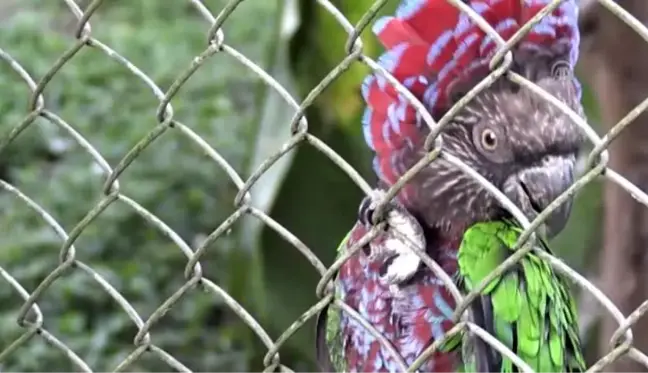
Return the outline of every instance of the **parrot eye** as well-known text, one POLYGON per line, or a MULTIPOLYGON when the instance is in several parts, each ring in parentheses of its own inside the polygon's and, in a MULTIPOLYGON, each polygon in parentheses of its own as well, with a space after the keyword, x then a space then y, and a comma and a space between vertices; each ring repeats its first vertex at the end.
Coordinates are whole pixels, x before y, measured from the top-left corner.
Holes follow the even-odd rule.
POLYGON ((490 151, 494 150, 497 146, 498 144, 498 140, 496 135, 493 130, 487 129, 482 132, 481 139, 481 141, 483 148, 490 151))
POLYGON ((488 160, 495 163, 500 164, 512 161, 513 157, 512 151, 509 147, 507 138, 504 131, 496 126, 493 128, 491 123, 479 123, 472 128, 472 143, 478 152, 488 160))

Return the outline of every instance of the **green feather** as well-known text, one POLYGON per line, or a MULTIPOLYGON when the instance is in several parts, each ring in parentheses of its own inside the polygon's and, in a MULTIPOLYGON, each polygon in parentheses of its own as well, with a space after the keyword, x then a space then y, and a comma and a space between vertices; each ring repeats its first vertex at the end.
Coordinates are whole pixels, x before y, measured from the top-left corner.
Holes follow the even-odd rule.
MULTIPOLYGON (((518 264, 493 280, 481 293, 481 297, 491 302, 492 320, 485 320, 492 325, 481 325, 487 330, 492 331, 499 340, 535 370, 545 372, 585 371, 585 364, 578 335, 575 302, 565 279, 553 270, 550 265, 532 252, 524 256, 518 264)), ((458 254, 460 281, 466 291, 470 291, 476 286, 508 257, 513 254, 513 248, 521 233, 522 229, 507 221, 477 223, 465 232, 458 254)), ((516 370, 510 359, 503 357, 500 366, 489 367, 506 373, 516 370)), ((551 252, 542 240, 540 246, 543 251, 551 252)), ((476 308, 475 312, 483 312, 476 308)))

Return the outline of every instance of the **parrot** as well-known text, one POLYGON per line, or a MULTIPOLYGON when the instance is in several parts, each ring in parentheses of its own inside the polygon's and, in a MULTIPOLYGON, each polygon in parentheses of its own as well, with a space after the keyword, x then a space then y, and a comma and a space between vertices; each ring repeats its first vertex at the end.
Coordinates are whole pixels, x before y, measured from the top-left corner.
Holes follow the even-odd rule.
MULTIPOLYGON (((366 106, 362 121, 365 142, 374 154, 373 169, 376 177, 374 191, 361 201, 356 222, 338 247, 338 255, 344 255, 374 227, 375 220, 380 218, 386 223, 373 239, 349 256, 336 272, 330 287, 335 300, 344 303, 383 337, 379 339, 353 315, 330 303, 321 310, 316 320, 315 343, 316 360, 322 371, 367 372, 393 372, 405 370, 435 341, 441 340, 454 325, 455 298, 445 279, 425 264, 415 251, 423 251, 454 281, 460 282, 459 249, 467 231, 476 224, 502 222, 512 218, 511 214, 486 187, 442 156, 431 161, 404 185, 392 200, 384 201, 386 191, 429 152, 425 141, 432 130, 415 106, 378 71, 373 71, 362 81, 361 94, 366 106), (380 204, 387 204, 381 217, 374 213, 380 204)), ((573 184, 586 136, 568 114, 533 91, 502 76, 464 105, 440 131, 444 153, 453 156, 478 173, 511 200, 531 220, 573 184)), ((482 29, 459 7, 447 0, 401 0, 394 14, 377 19, 373 31, 386 50, 376 61, 417 99, 436 122, 491 71, 490 61, 498 49, 498 41, 482 29)), ((580 38, 577 22, 578 6, 576 0, 564 0, 513 44, 509 69, 536 84, 581 118, 585 117, 581 102, 582 89, 573 71, 577 61, 580 38)), ((552 1, 548 0, 464 0, 459 2, 484 19, 504 41, 508 40, 552 1)), ((466 371, 460 349, 436 349, 419 367, 420 372, 466 371)), ((573 202, 571 198, 550 214, 544 225, 549 239, 563 230, 571 212, 573 202)), ((506 367, 502 359, 483 358, 489 365, 477 364, 477 369, 500 371, 506 367)), ((541 338, 549 338, 549 350, 555 358, 553 330, 544 328, 541 338)), ((559 329, 559 353, 572 340, 559 329)), ((530 295, 527 282, 518 283, 520 291, 530 295)), ((487 311, 481 323, 492 321, 487 311)))

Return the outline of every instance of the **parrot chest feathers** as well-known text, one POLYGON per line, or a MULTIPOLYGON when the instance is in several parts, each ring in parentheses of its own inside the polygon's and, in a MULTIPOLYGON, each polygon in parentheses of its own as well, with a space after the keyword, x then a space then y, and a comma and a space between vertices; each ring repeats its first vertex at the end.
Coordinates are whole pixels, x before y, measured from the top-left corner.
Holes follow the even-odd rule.
MULTIPOLYGON (((411 264, 408 259, 399 260, 401 248, 393 241, 389 247, 385 244, 395 239, 388 237, 389 230, 371 242, 367 251, 359 250, 346 261, 339 270, 336 282, 336 297, 348 305, 387 339, 401 357, 394 357, 372 333, 353 317, 331 305, 326 312, 326 342, 330 363, 339 371, 401 371, 398 358, 409 367, 433 341, 441 337, 453 324, 451 318, 455 306, 453 298, 444 284, 428 267, 411 264), (398 278, 408 278, 404 283, 398 282, 398 278), (386 256, 394 260, 385 262, 386 256), (400 275, 391 278, 390 273, 400 275)), ((430 372, 455 370, 458 359, 457 354, 436 352, 418 370, 430 372)), ((456 272, 456 256, 453 250, 447 250, 446 254, 438 256, 438 262, 449 273, 456 272)), ((348 249, 369 230, 361 223, 355 226, 342 250, 348 249)), ((444 248, 438 248, 437 252, 445 252, 444 248)), ((409 252, 404 255, 406 259, 409 252)))

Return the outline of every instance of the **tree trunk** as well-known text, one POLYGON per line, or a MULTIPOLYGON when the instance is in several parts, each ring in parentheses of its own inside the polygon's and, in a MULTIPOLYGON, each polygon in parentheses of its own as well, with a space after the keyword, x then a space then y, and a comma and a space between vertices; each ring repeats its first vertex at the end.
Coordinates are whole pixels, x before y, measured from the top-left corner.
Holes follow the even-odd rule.
MULTIPOLYGON (((579 66, 580 74, 590 86, 597 97, 604 127, 608 129, 648 96, 648 43, 614 14, 594 1, 581 1, 580 25, 582 32, 581 56, 579 66)), ((648 243, 648 210, 636 201, 623 189, 611 183, 606 183, 604 195, 604 238, 599 260, 601 280, 604 293, 618 306, 626 317, 648 298, 648 265, 646 258, 648 243)), ((610 167, 621 174, 644 191, 648 190, 648 114, 641 114, 610 146, 610 167)), ((602 320, 598 345, 598 356, 601 357, 610 351, 610 337, 618 327, 616 321, 606 314, 602 320)), ((648 17, 648 0, 620 0, 616 2, 645 24, 648 17)), ((644 317, 632 328, 636 347, 644 353, 648 352, 648 317, 644 317)), ((603 369, 607 371, 644 371, 648 369, 626 357, 603 369)))

